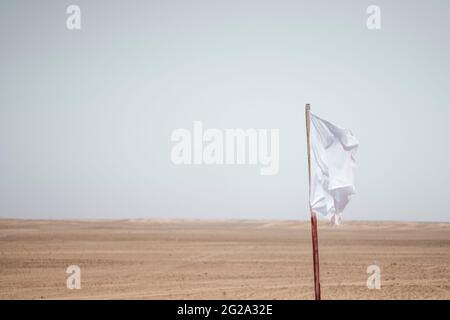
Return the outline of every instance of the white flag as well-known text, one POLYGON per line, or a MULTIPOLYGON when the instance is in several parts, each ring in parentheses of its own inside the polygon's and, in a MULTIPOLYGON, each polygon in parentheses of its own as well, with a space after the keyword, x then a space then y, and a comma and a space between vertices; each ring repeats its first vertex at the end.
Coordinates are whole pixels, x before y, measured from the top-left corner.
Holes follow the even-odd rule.
POLYGON ((310 205, 312 210, 329 218, 332 223, 339 224, 341 219, 341 214, 349 201, 349 196, 355 193, 353 171, 355 167, 355 156, 359 143, 356 138, 349 129, 342 128, 331 123, 316 116, 311 113, 310 139, 311 147, 311 178, 310 205))

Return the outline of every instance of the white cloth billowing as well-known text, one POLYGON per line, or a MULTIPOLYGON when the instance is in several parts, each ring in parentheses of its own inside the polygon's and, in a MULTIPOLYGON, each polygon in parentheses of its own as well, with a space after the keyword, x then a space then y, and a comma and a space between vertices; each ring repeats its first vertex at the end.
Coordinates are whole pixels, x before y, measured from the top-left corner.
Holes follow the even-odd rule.
POLYGON ((349 129, 342 128, 331 123, 316 116, 311 113, 310 137, 311 151, 311 175, 310 206, 313 211, 327 217, 333 224, 339 224, 341 220, 341 214, 348 203, 351 195, 356 192, 354 182, 355 154, 358 148, 359 142, 349 129))

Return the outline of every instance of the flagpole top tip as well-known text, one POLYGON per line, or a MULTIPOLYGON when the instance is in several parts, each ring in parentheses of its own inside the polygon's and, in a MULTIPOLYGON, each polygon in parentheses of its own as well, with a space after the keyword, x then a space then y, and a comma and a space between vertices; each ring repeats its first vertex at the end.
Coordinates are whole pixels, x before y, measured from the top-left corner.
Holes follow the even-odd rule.
POLYGON ((310 104, 306 104, 305 109, 305 110, 309 111, 310 109, 310 104))

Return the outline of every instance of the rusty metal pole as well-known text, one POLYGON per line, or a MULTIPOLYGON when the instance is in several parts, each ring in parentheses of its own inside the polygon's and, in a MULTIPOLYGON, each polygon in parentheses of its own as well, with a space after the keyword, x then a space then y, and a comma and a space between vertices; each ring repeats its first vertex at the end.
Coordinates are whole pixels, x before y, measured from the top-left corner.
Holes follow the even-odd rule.
POLYGON ((311 206, 310 198, 311 192, 311 173, 310 142, 310 104, 306 104, 305 109, 306 126, 307 136, 307 145, 308 167, 309 191, 309 201, 308 205, 310 209, 311 219, 312 244, 313 250, 313 258, 314 276, 315 300, 321 300, 320 281, 319 257, 318 244, 317 218, 315 212, 312 211, 311 206))

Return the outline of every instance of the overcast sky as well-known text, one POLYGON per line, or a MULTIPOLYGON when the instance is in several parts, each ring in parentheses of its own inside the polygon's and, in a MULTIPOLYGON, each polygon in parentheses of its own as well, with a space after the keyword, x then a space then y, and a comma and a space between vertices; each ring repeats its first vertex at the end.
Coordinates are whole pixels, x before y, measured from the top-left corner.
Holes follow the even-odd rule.
POLYGON ((343 219, 450 221, 450 125, 450 1, 298 1, 273 0, 93 1, 43 1, 1 0, 0 6, 0 217, 27 218, 133 218, 144 217, 295 219, 308 220, 304 105, 309 102, 317 115, 352 130, 361 143, 357 154, 356 185, 358 191, 344 213, 343 219), (202 120, 204 128, 260 128, 280 130, 280 166, 278 175, 262 176, 257 165, 175 166, 170 159, 172 131, 178 128, 192 129, 193 120, 202 120), (366 8, 372 3, 381 7, 381 30, 368 30, 366 8), (68 30, 66 9, 72 3, 81 7, 81 30, 68 30))

